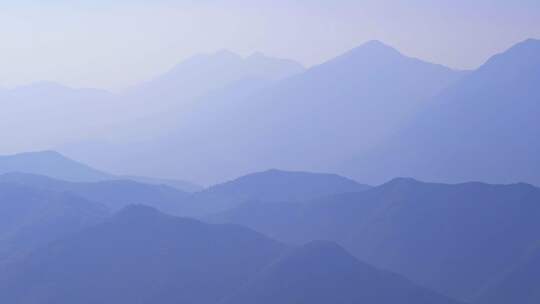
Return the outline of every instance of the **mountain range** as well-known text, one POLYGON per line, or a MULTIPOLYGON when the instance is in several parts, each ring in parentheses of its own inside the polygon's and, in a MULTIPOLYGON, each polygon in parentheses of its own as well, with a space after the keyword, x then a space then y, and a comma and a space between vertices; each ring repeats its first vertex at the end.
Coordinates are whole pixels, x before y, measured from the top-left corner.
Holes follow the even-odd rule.
POLYGON ((199 213, 204 214, 210 214, 231 209, 249 201, 258 201, 271 203, 294 202, 298 203, 334 194, 353 192, 360 192, 370 188, 370 186, 361 184, 347 178, 333 174, 329 174, 305 172, 293 172, 273 169, 262 172, 258 172, 246 175, 227 182, 218 184, 192 195, 192 202, 200 206, 207 206, 199 213))
POLYGON ((449 298, 445 298, 431 291, 419 287, 392 273, 379 270, 359 261, 334 242, 313 241, 300 247, 285 255, 259 273, 256 277, 223 303, 238 304, 259 303, 263 304, 280 303, 286 304, 303 303, 403 303, 438 303, 457 304, 458 302, 449 298))
POLYGON ((363 264, 348 254, 339 246, 328 243, 313 243, 294 249, 245 228, 233 225, 209 225, 193 220, 168 216, 148 207, 129 206, 103 223, 37 250, 25 259, 11 265, 0 274, 0 300, 4 302, 25 304, 36 303, 187 303, 252 303, 253 298, 262 303, 296 303, 300 300, 304 303, 327 303, 335 291, 340 303, 357 303, 361 299, 383 304, 406 303, 453 304, 457 302, 418 286, 400 277, 363 264))
POLYGON ((475 180, 493 183, 503 183, 526 182, 540 185, 540 144, 538 140, 540 108, 540 40, 529 39, 518 44, 506 51, 493 57, 478 69, 470 73, 427 102, 428 107, 394 136, 370 151, 359 155, 353 160, 344 163, 339 172, 353 177, 362 182, 379 183, 397 176, 412 176, 424 180, 448 182, 457 182, 475 180))
POLYGON ((169 214, 184 215, 191 215, 196 214, 197 208, 190 203, 190 194, 169 186, 163 185, 146 184, 128 180, 109 180, 93 182, 73 182, 55 179, 46 176, 20 173, 7 173, 0 176, 0 182, 5 182, 58 193, 69 193, 93 202, 99 203, 106 207, 110 212, 115 212, 129 205, 136 204, 151 206, 159 210, 169 214))
POLYGON ((227 51, 193 57, 145 83, 115 94, 99 90, 69 88, 53 83, 40 83, 13 89, 0 89, 0 139, 0 153, 30 151, 29 147, 61 149, 0 156, 0 303, 32 304, 97 303, 190 303, 194 304, 303 303, 536 304, 540 301, 540 145, 538 139, 540 108, 540 40, 528 39, 493 57, 475 71, 459 71, 409 57, 382 42, 372 41, 317 66, 306 68, 295 62, 256 54, 246 58, 227 51), (201 186, 184 180, 194 180, 208 186, 201 186))
POLYGON ((55 151, 40 151, 38 152, 30 152, 0 156, 0 174, 11 173, 24 173, 47 176, 57 179, 74 182, 93 182, 117 180, 131 180, 144 183, 160 185, 167 185, 186 192, 194 192, 202 189, 202 187, 186 181, 135 176, 128 176, 114 175, 91 167, 87 165, 69 158, 55 151))
POLYGON ((280 170, 271 170, 250 174, 203 189, 193 189, 189 183, 158 179, 112 175, 92 168, 84 164, 70 159, 56 152, 49 151, 20 154, 12 156, 0 157, 0 182, 12 183, 33 188, 61 193, 70 193, 93 202, 103 204, 111 213, 133 204, 147 205, 169 214, 183 216, 202 216, 230 209, 250 200, 256 200, 270 202, 299 202, 334 194, 363 191, 369 188, 350 179, 332 174, 304 172, 292 172, 280 170), (184 191, 185 188, 194 192, 184 191))
MULTIPOLYGON (((272 58, 260 53, 256 53, 248 57, 244 58, 230 51, 224 50, 211 54, 201 54, 190 58, 178 64, 168 71, 146 82, 133 86, 124 93, 133 98, 160 98, 162 103, 167 101, 175 108, 179 102, 187 103, 214 91, 222 89, 240 82, 254 79, 270 83, 304 72, 304 67, 298 63, 291 60, 272 58)), ((163 103, 162 107, 168 105, 163 103)))
POLYGON ((6 140, 0 148, 0 153, 5 154, 23 151, 48 150, 60 147, 67 149, 72 145, 77 146, 86 142, 115 140, 119 138, 133 140, 146 136, 153 136, 157 130, 163 131, 164 115, 170 112, 172 107, 175 112, 189 108, 197 100, 218 91, 228 92, 236 90, 240 87, 247 92, 258 89, 303 71, 303 67, 294 61, 274 58, 257 53, 245 58, 227 51, 222 51, 214 54, 200 54, 186 60, 160 75, 123 91, 113 93, 97 89, 68 87, 52 82, 40 82, 9 89, 0 89, 0 101, 2 108, 0 115, 0 136, 6 140), (17 129, 17 136, 13 136, 13 129, 17 129), (139 126, 143 121, 145 126, 139 126))
POLYGON ((89 292, 88 303, 108 301, 132 301, 134 296, 144 301, 157 298, 161 301, 190 301, 198 303, 250 303, 255 299, 262 303, 325 303, 331 298, 347 303, 362 301, 393 303, 410 298, 415 303, 455 303, 461 301, 477 304, 505 303, 513 298, 527 304, 535 303, 539 237, 540 189, 527 184, 492 185, 483 183, 443 184, 421 182, 408 178, 398 178, 374 188, 333 174, 270 170, 251 174, 191 194, 165 185, 146 184, 127 180, 76 182, 27 173, 5 173, 0 178, 0 300, 18 303, 66 303, 85 294, 89 280, 102 282, 89 292), (216 233, 227 229, 249 231, 254 239, 267 240, 252 246, 277 250, 258 265, 256 270, 232 270, 224 265, 239 259, 252 258, 259 251, 235 252, 249 245, 234 245, 239 236, 216 233), (104 279, 105 268, 118 270, 118 277, 104 279), (188 218, 176 218, 170 215, 195 216, 206 222, 220 224, 210 225, 188 218), (226 285, 217 280, 223 270, 230 281, 226 285), (155 280, 153 285, 142 273, 150 273, 155 280), (223 252, 228 253, 218 257, 206 251, 223 252), (42 284, 41 277, 51 278, 50 284, 42 284), (121 292, 122 288, 139 292, 128 294, 121 292), (190 258, 183 265, 176 257, 190 258), (209 284, 206 296, 200 287, 209 284), (196 257, 209 258, 205 260, 189 260, 196 257))
POLYGON ((451 185, 418 182, 412 179, 400 178, 362 192, 334 195, 301 204, 252 202, 208 218, 212 222, 234 223, 248 227, 282 241, 300 244, 314 240, 327 240, 337 242, 361 260, 381 268, 401 274, 421 285, 426 286, 454 298, 471 301, 481 296, 483 291, 514 268, 516 263, 540 241, 537 232, 540 228, 540 189, 526 184, 496 185, 473 183, 451 185))
POLYGON ((26 132, 24 136, 13 137, 8 133, 4 134, 6 151, 22 150, 28 146, 55 146, 68 155, 94 166, 131 175, 165 176, 198 181, 203 184, 213 184, 252 172, 276 168, 295 171, 335 172, 369 184, 378 184, 397 176, 411 176, 424 180, 447 182, 478 180, 493 183, 526 182, 539 185, 536 164, 539 149, 536 138, 538 106, 539 40, 528 39, 495 56, 474 71, 457 71, 411 58, 380 42, 372 41, 317 66, 305 69, 295 62, 256 55, 246 58, 227 52, 196 56, 147 82, 122 93, 114 94, 92 89, 72 89, 49 83, 43 83, 0 92, 5 107, 0 122, 6 124, 0 132, 7 132, 11 127, 26 132), (63 128, 57 122, 69 123, 70 128, 63 128), (96 125, 89 131, 86 122, 96 125), (213 170, 202 169, 201 162, 213 170), (135 110, 141 105, 146 111, 135 110))
POLYGON ((167 130, 162 134, 156 133, 144 139, 125 142, 103 148, 61 150, 69 155, 88 163, 113 168, 117 171, 136 170, 145 175, 152 171, 156 175, 173 176, 179 173, 199 182, 212 184, 251 172, 277 168, 295 171, 317 171, 326 172, 393 133, 426 105, 426 101, 463 77, 468 72, 458 71, 405 56, 389 46, 377 41, 372 41, 324 63, 247 94, 217 94, 201 99, 190 108, 175 111, 173 107, 167 111, 169 119, 158 117, 146 122, 144 129, 149 128, 153 125, 167 125, 167 130), (202 169, 201 162, 213 170, 202 169), (145 159, 143 163, 136 160, 145 159))
POLYGON ((0 270, 8 262, 29 254, 34 250, 51 242, 57 240, 94 225, 101 221, 107 214, 106 207, 98 203, 91 202, 71 194, 54 192, 8 182, 0 181, 0 270))

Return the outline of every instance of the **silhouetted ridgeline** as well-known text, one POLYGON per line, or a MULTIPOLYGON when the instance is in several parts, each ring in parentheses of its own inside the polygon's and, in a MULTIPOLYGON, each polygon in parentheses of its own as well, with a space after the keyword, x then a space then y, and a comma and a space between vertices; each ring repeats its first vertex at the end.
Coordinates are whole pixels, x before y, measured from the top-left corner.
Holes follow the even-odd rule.
POLYGON ((317 303, 325 303, 332 298, 341 299, 341 303, 356 303, 360 300, 367 300, 382 304, 398 302, 436 304, 453 304, 457 302, 413 284, 401 277, 381 271, 360 262, 335 245, 327 243, 311 243, 289 254, 290 247, 274 241, 248 229, 232 225, 210 225, 188 219, 176 218, 162 214, 151 208, 140 206, 131 206, 121 211, 106 222, 40 249, 21 262, 12 264, 8 269, 0 274, 0 301, 10 303, 134 303, 250 303, 254 299, 261 303, 317 303))
POLYGON ((163 303, 189 301, 193 303, 249 303, 256 299, 261 303, 326 303, 331 299, 338 299, 344 303, 367 301, 382 303, 400 303, 400 298, 412 303, 457 303, 452 298, 475 303, 505 303, 506 299, 521 299, 520 303, 533 304, 537 298, 537 262, 540 224, 540 190, 528 184, 492 185, 482 183, 448 184, 425 183, 406 178, 398 178, 379 186, 369 187, 336 175, 270 170, 244 176, 195 193, 187 193, 168 186, 117 180, 90 182, 72 182, 26 173, 5 173, 0 179, 0 300, 13 303, 129 303, 138 299, 149 299, 163 303), (185 218, 178 218, 162 214, 150 205, 170 214, 201 217, 210 222, 231 223, 238 225, 211 225, 185 218), (339 243, 317 242, 310 242, 324 240, 339 243))
POLYGON ((17 304, 180 303, 203 304, 354 304, 365 303, 390 304, 540 304, 540 187, 540 121, 540 40, 529 39, 492 58, 475 71, 458 71, 409 57, 378 41, 370 42, 308 70, 293 61, 271 58, 258 54, 245 58, 226 51, 193 57, 152 80, 117 95, 90 89, 71 89, 50 82, 0 91, 0 134, 3 151, 21 151, 25 146, 58 147, 73 159, 52 150, 0 156, 0 303, 17 304), (204 187, 183 180, 184 176, 211 186, 204 187), (118 175, 94 168, 130 173, 118 175), (342 172, 344 176, 316 172, 342 172))
MULTIPOLYGON (((5 157, 3 165, 0 157, 0 172, 17 171, 0 175, 0 180, 57 192, 69 192, 86 199, 101 203, 113 212, 131 204, 142 204, 154 207, 166 213, 183 216, 200 216, 229 209, 250 200, 282 202, 287 201, 302 201, 333 194, 362 191, 369 188, 350 179, 331 174, 270 170, 251 174, 195 192, 189 193, 164 184, 158 184, 160 180, 149 179, 149 183, 133 181, 98 171, 80 163, 71 160, 55 152, 38 152, 5 157), (57 172, 70 172, 62 174, 57 172), (44 175, 32 174, 39 173, 44 175)), ((136 179, 145 181, 144 177, 136 179)))
POLYGON ((409 179, 396 179, 388 183, 362 192, 336 195, 303 204, 270 204, 257 202, 249 203, 210 218, 211 221, 235 223, 246 226, 280 240, 293 243, 302 243, 320 239, 336 241, 362 260, 382 268, 399 273, 422 285, 430 287, 442 293, 465 300, 476 299, 494 281, 513 269, 519 260, 540 242, 540 189, 526 184, 502 185, 491 185, 479 183, 469 183, 453 185, 424 183, 409 179))
MULTIPOLYGON (((196 103, 192 107, 166 111, 166 118, 162 115, 145 122, 148 128, 173 120, 166 131, 147 139, 136 133, 135 144, 120 141, 110 146, 79 149, 75 146, 66 150, 67 154, 82 160, 124 172, 137 170, 150 175, 174 176, 179 174, 204 183, 215 183, 248 173, 274 168, 298 171, 311 171, 328 172, 397 131, 403 124, 427 106, 426 101, 467 74, 438 65, 405 56, 394 49, 378 41, 372 41, 317 66, 246 95, 240 94, 215 94, 196 103)), ((145 129, 140 126, 127 127, 125 131, 145 129)), ((251 91, 249 86, 243 90, 251 91)))
POLYGON ((477 180, 493 183, 527 182, 540 186, 540 143, 538 135, 540 131, 540 58, 540 40, 530 39, 518 44, 501 54, 494 56, 478 69, 467 75, 428 102, 428 107, 394 136, 368 153, 362 153, 353 161, 343 163, 341 172, 365 182, 376 183, 398 176, 413 176, 424 180, 454 182, 477 180))
POLYGON ((194 192, 202 189, 203 187, 184 181, 136 176, 121 176, 112 174, 92 168, 87 165, 69 158, 55 151, 41 151, 39 152, 30 152, 11 155, 6 155, 0 156, 0 174, 9 173, 25 173, 48 176, 54 178, 74 182, 92 182, 116 180, 128 180, 139 181, 144 183, 160 185, 168 185, 187 192, 194 192))
POLYGON ((98 203, 91 202, 70 194, 37 189, 15 183, 0 181, 0 268, 6 263, 29 254, 34 250, 55 240, 65 237, 83 229, 94 225, 102 220, 107 214, 106 207, 98 203))

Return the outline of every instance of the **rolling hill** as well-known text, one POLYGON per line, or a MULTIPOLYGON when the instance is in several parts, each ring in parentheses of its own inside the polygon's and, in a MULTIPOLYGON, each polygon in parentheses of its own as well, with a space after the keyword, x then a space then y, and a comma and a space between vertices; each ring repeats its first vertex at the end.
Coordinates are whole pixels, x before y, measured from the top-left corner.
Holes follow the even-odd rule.
POLYGON ((55 151, 41 151, 37 152, 31 152, 0 156, 0 174, 11 173, 24 173, 47 176, 57 179, 73 182, 92 182, 118 180, 131 180, 143 183, 159 185, 168 185, 187 192, 194 192, 202 189, 202 187, 189 182, 177 180, 152 178, 148 177, 115 175, 95 169, 87 165, 69 158, 55 151))
POLYGON ((400 303, 431 304, 437 303, 454 304, 459 302, 415 285, 403 278, 391 273, 379 270, 357 260, 343 249, 334 243, 317 241, 309 243, 286 255, 262 271, 258 276, 235 295, 223 302, 229 304, 245 304, 252 303, 269 304, 273 303, 292 304, 304 303, 317 304, 331 303, 350 304, 362 303, 395 304, 400 303))
POLYGON ((515 263, 540 239, 536 232, 540 230, 540 190, 527 184, 497 185, 470 183, 451 185, 418 182, 412 179, 396 179, 383 185, 361 192, 335 195, 302 204, 251 202, 209 218, 210 221, 233 223, 246 226, 282 241, 300 244, 313 240, 328 240, 337 242, 361 260, 381 268, 401 274, 417 283, 453 297, 465 300, 471 300, 478 296, 500 276, 514 268, 515 263))
POLYGON ((307 172, 293 172, 273 169, 261 172, 252 173, 227 182, 215 185, 193 195, 192 198, 194 203, 200 206, 207 206, 207 214, 214 213, 236 207, 248 201, 252 200, 276 203, 287 202, 300 202, 334 194, 363 191, 370 188, 369 186, 360 184, 347 178, 332 174, 315 173, 307 172))
POLYGON ((83 229, 99 223, 108 213, 107 209, 101 204, 88 201, 79 197, 69 194, 36 189, 18 184, 0 181, 0 268, 4 264, 25 256, 34 250, 51 242, 68 236, 83 229))
POLYGON ((19 173, 9 173, 0 176, 0 182, 7 182, 32 188, 50 191, 58 193, 69 193, 93 202, 99 203, 106 207, 111 212, 115 212, 129 205, 139 204, 153 207, 161 211, 169 214, 186 216, 196 214, 198 209, 193 206, 190 200, 190 194, 164 185, 159 185, 145 184, 127 180, 116 180, 93 182, 70 182, 54 179, 44 176, 19 173))

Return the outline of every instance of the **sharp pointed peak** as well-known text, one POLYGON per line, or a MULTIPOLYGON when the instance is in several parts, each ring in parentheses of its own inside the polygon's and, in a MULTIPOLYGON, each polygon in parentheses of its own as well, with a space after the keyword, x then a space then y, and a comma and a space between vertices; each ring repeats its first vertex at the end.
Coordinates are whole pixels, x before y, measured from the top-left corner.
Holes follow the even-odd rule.
POLYGON ((372 40, 362 44, 357 47, 350 50, 342 55, 337 57, 335 60, 358 60, 356 59, 373 61, 374 60, 380 60, 387 61, 391 59, 407 57, 402 54, 396 49, 380 41, 376 40, 372 40))
POLYGON ((366 42, 354 49, 357 50, 366 50, 385 51, 390 51, 399 54, 400 52, 395 48, 386 43, 379 40, 370 40, 366 42))
POLYGON ((360 45, 362 47, 379 47, 392 48, 392 47, 385 43, 379 40, 369 40, 360 45))

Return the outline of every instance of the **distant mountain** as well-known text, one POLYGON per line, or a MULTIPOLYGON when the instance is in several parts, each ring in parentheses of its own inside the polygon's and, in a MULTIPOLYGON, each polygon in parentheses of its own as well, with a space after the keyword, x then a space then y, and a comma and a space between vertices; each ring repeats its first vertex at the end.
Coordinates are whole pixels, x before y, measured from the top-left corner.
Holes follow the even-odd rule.
POLYGON ((175 124, 161 136, 152 136, 147 139, 117 146, 119 153, 98 154, 93 157, 87 150, 78 151, 76 155, 82 159, 90 159, 92 163, 102 163, 121 171, 136 167, 140 172, 171 176, 182 174, 204 183, 215 183, 248 172, 254 172, 272 168, 329 172, 339 164, 374 145, 393 133, 426 105, 426 101, 467 74, 405 56, 394 49, 374 40, 323 64, 309 69, 303 73, 287 78, 248 94, 217 95, 205 99, 186 111, 168 111, 170 115, 175 117, 175 124), (144 163, 137 162, 142 156, 144 163))
POLYGON ((167 216, 147 207, 132 206, 125 209, 106 222, 59 242, 54 243, 35 252, 27 259, 0 273, 0 302, 18 304, 43 303, 67 304, 112 303, 215 303, 232 292, 282 253, 286 247, 250 230, 232 225, 207 225, 194 220, 167 216))
POLYGON ((381 268, 393 271, 444 294, 464 300, 474 299, 497 278, 514 268, 515 263, 534 245, 540 241, 537 231, 540 231, 540 189, 526 184, 494 185, 471 183, 453 185, 424 183, 409 179, 396 179, 388 183, 362 192, 341 194, 303 204, 277 203, 272 204, 261 202, 247 203, 237 208, 209 218, 210 221, 233 223, 243 225, 285 242, 300 243, 321 239, 335 241, 362 260, 381 268))
POLYGON ((94 182, 71 182, 49 178, 45 176, 20 173, 9 173, 0 176, 0 182, 9 182, 31 187, 35 189, 40 189, 62 193, 71 193, 87 200, 100 203, 113 212, 117 211, 129 205, 136 204, 151 206, 163 212, 178 215, 192 215, 198 209, 189 202, 190 194, 165 185, 157 185, 140 183, 129 180, 110 180, 94 182))
POLYGON ((375 303, 406 303, 452 304, 456 302, 417 286, 398 276, 378 270, 359 262, 336 245, 323 242, 312 243, 290 252, 291 248, 274 241, 248 229, 232 225, 209 225, 193 220, 166 216, 151 208, 131 205, 103 223, 39 249, 22 261, 12 264, 0 273, 0 301, 19 304, 42 303, 66 304, 75 302, 83 304, 100 303, 191 303, 195 304, 246 303, 283 303, 307 304, 326 303, 332 299, 337 303, 360 303, 354 300, 369 300, 375 303))
POLYGON ((30 152, 4 156, 0 156, 0 174, 15 172, 27 173, 50 176, 51 177, 71 181, 96 181, 112 179, 113 175, 94 169, 84 164, 69 159, 54 151, 44 151, 42 152, 30 152))
POLYGON ((493 57, 477 70, 468 75, 429 102, 431 106, 400 132, 369 153, 357 155, 356 159, 343 165, 341 172, 364 182, 376 183, 397 176, 412 176, 426 180, 449 182, 476 180, 494 183, 526 182, 540 185, 540 141, 538 135, 540 131, 540 86, 540 40, 529 39, 516 45, 505 52, 493 57))
POLYGON ((75 182, 92 182, 112 180, 127 179, 149 184, 164 185, 169 185, 178 189, 188 192, 200 190, 202 187, 196 185, 189 182, 182 181, 135 176, 119 176, 107 173, 90 167, 82 163, 70 159, 55 151, 44 151, 40 152, 30 152, 4 156, 0 156, 0 174, 11 173, 25 173, 48 176, 57 179, 75 182))
POLYGON ((335 175, 328 174, 301 172, 291 172, 276 170, 270 170, 244 176, 232 181, 217 185, 196 193, 188 193, 166 185, 142 183, 130 180, 112 179, 90 182, 73 182, 52 178, 42 175, 23 173, 12 173, 0 174, 0 182, 7 182, 60 193, 71 193, 91 201, 101 203, 112 211, 117 211, 131 204, 138 204, 150 206, 169 214, 183 216, 204 216, 233 208, 247 201, 254 200, 269 202, 300 202, 334 194, 363 191, 370 187, 359 184, 349 179, 335 175))
POLYGON ((268 304, 280 303, 285 304, 323 304, 332 303, 353 304, 362 303, 395 304, 399 303, 432 304, 438 303, 453 304, 458 302, 417 286, 394 274, 382 271, 360 262, 336 244, 325 242, 312 242, 293 251, 265 269, 251 282, 244 287, 235 295, 222 303, 239 304, 249 304, 253 303, 268 304))
POLYGON ((487 289, 484 293, 475 303, 490 304, 520 303, 525 304, 534 304, 540 302, 540 244, 523 258, 525 259, 520 263, 499 282, 497 282, 487 289))
POLYGON ((212 93, 251 79, 260 79, 268 84, 286 78, 304 71, 304 67, 298 63, 290 60, 271 58, 259 53, 245 58, 229 51, 224 50, 213 54, 203 54, 194 56, 180 63, 165 73, 151 80, 133 87, 126 91, 124 98, 130 100, 130 107, 136 107, 139 102, 146 107, 146 113, 157 113, 170 111, 171 107, 183 109, 198 99, 212 93), (152 107, 148 107, 148 101, 152 101, 152 107))
POLYGON ((134 94, 147 94, 151 92, 164 94, 171 93, 177 94, 182 93, 184 98, 190 98, 201 96, 214 90, 223 88, 238 81, 254 78, 262 78, 272 80, 279 80, 295 74, 303 72, 304 68, 300 64, 290 60, 273 58, 257 53, 245 58, 227 50, 223 50, 212 54, 202 54, 194 56, 178 64, 170 70, 163 74, 147 82, 131 88, 127 93, 134 94))
POLYGON ((198 99, 222 90, 238 90, 240 83, 242 91, 250 92, 305 70, 301 65, 293 61, 273 58, 258 54, 244 58, 229 52, 220 52, 212 55, 199 55, 179 64, 169 71, 148 82, 135 86, 126 92, 112 93, 103 90, 88 88, 73 88, 52 82, 41 82, 9 89, 0 88, 0 103, 2 107, 0 114, 0 138, 4 139, 0 150, 0 154, 4 154, 25 151, 54 149, 80 142, 109 139, 116 143, 119 137, 126 140, 140 140, 143 135, 152 137, 157 130, 163 131, 167 125, 160 127, 165 120, 173 118, 167 114, 173 111, 181 111, 192 105, 198 99), (145 126, 139 126, 143 121, 145 126))
POLYGON ((204 189, 204 187, 188 181, 179 180, 162 178, 156 178, 140 176, 126 175, 121 175, 116 177, 121 180, 131 180, 136 182, 154 185, 164 185, 175 188, 181 191, 191 193, 200 191, 204 189))
POLYGON ((347 178, 332 174, 284 171, 275 169, 246 175, 231 181, 216 185, 197 193, 193 197, 199 205, 206 204, 210 208, 214 210, 223 210, 235 207, 247 201, 255 200, 269 202, 301 202, 329 195, 350 192, 356 192, 363 191, 370 188, 369 186, 360 184, 347 178))
POLYGON ((52 241, 66 237, 85 228, 98 223, 106 216, 107 212, 106 208, 100 204, 88 201, 70 194, 63 194, 50 191, 36 189, 18 184, 0 181, 0 267, 12 260, 19 258, 52 241))

